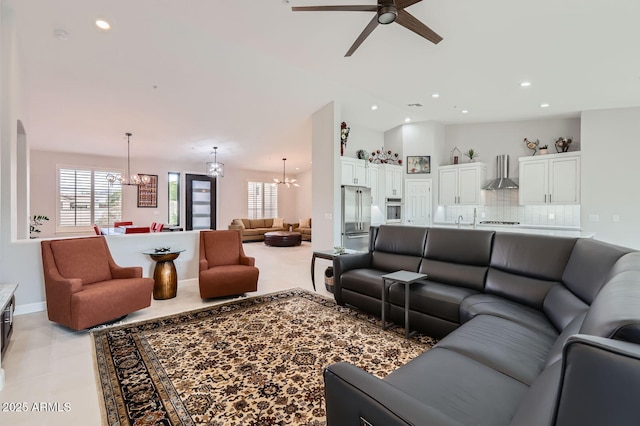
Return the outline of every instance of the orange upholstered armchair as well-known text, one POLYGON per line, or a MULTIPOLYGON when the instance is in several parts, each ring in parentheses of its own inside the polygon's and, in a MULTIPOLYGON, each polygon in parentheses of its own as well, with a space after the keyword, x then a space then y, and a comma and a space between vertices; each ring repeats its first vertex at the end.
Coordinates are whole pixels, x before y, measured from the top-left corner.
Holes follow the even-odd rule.
POLYGON ((200 294, 201 298, 211 298, 241 294, 257 290, 259 271, 255 266, 255 258, 246 256, 243 250, 241 232, 236 230, 212 230, 200 232, 199 283, 200 294))
POLYGON ((142 267, 120 267, 114 263, 104 236, 41 241, 48 319, 76 330, 81 330, 119 318, 137 310, 150 306, 154 282, 152 278, 142 278, 142 267))

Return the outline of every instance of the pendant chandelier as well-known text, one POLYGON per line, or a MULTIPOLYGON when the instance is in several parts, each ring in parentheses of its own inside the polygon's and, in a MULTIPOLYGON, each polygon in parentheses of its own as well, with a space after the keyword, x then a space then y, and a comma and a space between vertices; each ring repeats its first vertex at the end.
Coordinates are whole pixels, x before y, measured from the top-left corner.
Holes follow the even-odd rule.
POLYGON ((224 177, 224 164, 217 162, 217 151, 218 147, 213 147, 214 151, 212 152, 214 155, 214 162, 206 162, 206 172, 207 176, 212 177, 224 177))
POLYGON ((286 158, 283 158, 283 176, 282 180, 281 180, 277 178, 273 178, 274 182, 279 185, 280 184, 285 184, 289 188, 291 184, 292 185, 296 187, 300 187, 301 186, 297 183, 297 179, 290 179, 286 177, 286 158))
POLYGON ((130 137, 133 134, 128 132, 125 134, 127 138, 127 172, 126 176, 118 175, 116 179, 124 185, 134 185, 147 184, 151 182, 151 177, 147 175, 137 174, 130 174, 130 137))

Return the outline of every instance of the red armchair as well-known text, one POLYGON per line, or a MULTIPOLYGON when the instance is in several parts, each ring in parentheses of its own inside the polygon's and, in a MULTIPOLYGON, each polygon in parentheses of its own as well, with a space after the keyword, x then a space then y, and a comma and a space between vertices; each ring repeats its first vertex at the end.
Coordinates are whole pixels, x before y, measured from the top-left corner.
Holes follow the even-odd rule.
POLYGON ((114 263, 104 236, 42 241, 41 246, 48 317, 52 321, 76 330, 81 330, 119 318, 137 310, 150 306, 154 282, 152 278, 142 278, 142 267, 120 267, 114 263))
POLYGON ((241 232, 236 230, 211 230, 200 232, 199 288, 201 298, 209 298, 236 295, 257 290, 259 271, 255 266, 255 258, 246 256, 243 250, 241 232))

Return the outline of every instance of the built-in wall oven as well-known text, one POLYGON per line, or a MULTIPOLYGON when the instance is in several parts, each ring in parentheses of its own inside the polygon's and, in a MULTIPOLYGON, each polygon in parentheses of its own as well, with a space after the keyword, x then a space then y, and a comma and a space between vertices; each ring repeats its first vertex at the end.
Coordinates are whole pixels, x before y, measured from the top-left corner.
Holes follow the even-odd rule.
POLYGON ((402 223, 402 210, 403 206, 401 198, 386 198, 385 208, 386 214, 386 223, 402 223))

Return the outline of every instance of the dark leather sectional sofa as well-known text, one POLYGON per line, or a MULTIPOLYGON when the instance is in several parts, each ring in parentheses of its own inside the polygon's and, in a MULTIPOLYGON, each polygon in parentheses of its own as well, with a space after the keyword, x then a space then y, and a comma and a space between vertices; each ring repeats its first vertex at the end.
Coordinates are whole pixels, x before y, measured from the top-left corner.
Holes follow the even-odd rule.
MULTIPOLYGON (((382 275, 402 269, 429 274, 425 281, 412 284, 410 296, 410 328, 441 339, 434 347, 384 378, 379 379, 348 363, 336 363, 326 368, 324 375, 328 425, 580 425, 640 425, 640 406, 636 397, 640 391, 640 253, 591 239, 569 238, 478 230, 392 226, 383 225, 370 230, 370 252, 362 254, 337 256, 334 261, 334 294, 338 304, 348 304, 378 315, 381 311, 382 275)), ((401 325, 404 317, 404 285, 396 283, 389 287, 387 298, 391 320, 401 325)))

